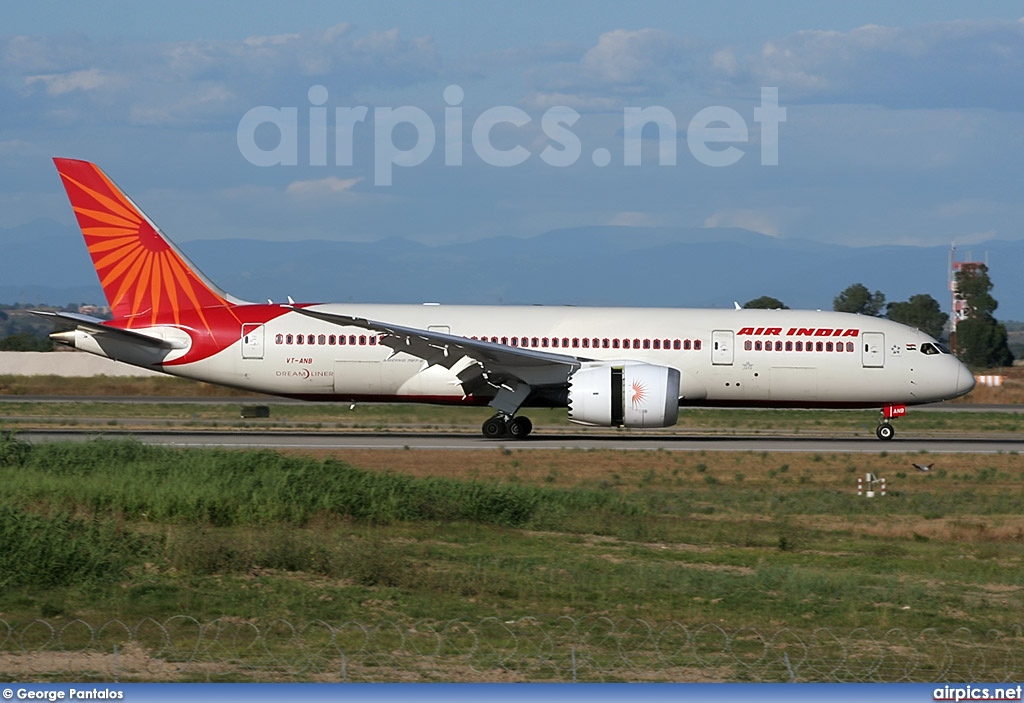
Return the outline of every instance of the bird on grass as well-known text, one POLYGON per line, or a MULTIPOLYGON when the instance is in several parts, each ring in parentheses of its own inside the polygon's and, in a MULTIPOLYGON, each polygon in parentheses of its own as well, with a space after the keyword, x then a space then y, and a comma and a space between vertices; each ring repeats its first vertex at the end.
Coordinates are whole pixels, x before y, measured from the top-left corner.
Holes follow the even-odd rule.
POLYGON ((927 465, 915 463, 912 462, 912 466, 919 471, 923 472, 927 472, 931 471, 933 464, 929 464, 927 465))

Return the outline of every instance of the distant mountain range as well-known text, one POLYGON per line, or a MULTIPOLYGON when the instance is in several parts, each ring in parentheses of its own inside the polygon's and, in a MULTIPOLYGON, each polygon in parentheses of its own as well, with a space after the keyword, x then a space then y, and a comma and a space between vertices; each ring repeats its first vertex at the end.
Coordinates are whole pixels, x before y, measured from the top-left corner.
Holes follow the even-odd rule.
MULTIPOLYGON (((526 239, 506 237, 461 244, 430 246, 395 238, 366 244, 316 240, 281 242, 249 240, 195 240, 178 245, 215 283, 235 295, 252 301, 279 300, 347 302, 409 302, 604 305, 726 308, 763 295, 772 295, 792 307, 829 309, 838 292, 856 281, 883 292, 889 301, 905 300, 915 293, 930 293, 945 309, 950 305, 947 287, 948 247, 888 246, 852 247, 770 237, 736 228, 648 228, 611 226, 563 229, 526 239)), ((104 300, 78 231, 46 220, 0 231, 0 303, 66 304, 104 300)), ((1024 320, 1024 241, 993 241, 969 247, 977 260, 987 255, 1001 320, 1024 320)))

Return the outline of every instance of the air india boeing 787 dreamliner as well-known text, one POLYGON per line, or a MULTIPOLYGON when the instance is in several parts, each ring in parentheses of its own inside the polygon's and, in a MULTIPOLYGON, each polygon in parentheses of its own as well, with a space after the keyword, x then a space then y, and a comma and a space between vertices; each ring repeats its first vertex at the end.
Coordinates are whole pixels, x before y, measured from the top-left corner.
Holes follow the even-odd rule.
POLYGON ((253 304, 229 295, 204 276, 128 196, 91 162, 59 158, 55 161, 114 317, 109 321, 73 313, 41 312, 75 326, 50 336, 55 340, 87 352, 190 379, 298 399, 330 401, 411 402, 492 407, 496 413, 481 428, 487 438, 525 438, 533 424, 519 412, 522 407, 566 407, 571 421, 590 426, 645 428, 674 426, 680 407, 880 408, 879 439, 893 438, 892 418, 905 414, 907 406, 945 400, 966 394, 976 385, 972 373, 931 336, 885 319, 826 311, 337 304, 253 304))

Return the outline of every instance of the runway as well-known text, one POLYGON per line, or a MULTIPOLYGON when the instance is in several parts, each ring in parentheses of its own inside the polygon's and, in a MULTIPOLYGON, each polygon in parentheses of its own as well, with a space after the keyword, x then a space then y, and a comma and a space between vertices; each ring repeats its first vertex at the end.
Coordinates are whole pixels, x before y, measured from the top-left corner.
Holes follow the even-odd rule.
MULTIPOLYGON (((266 405, 270 406, 311 405, 310 401, 268 396, 86 396, 64 395, 0 395, 0 403, 53 403, 62 404, 82 402, 95 403, 160 404, 178 405, 183 404, 208 405, 266 405)), ((958 403, 960 402, 942 402, 911 407, 911 412, 934 412, 947 413, 952 412, 983 413, 994 412, 1019 414, 1024 412, 1024 405, 958 403)), ((348 409, 353 403, 327 401, 314 404, 323 407, 336 407, 340 409, 348 409)), ((746 410, 758 410, 766 412, 775 412, 774 408, 734 408, 746 410)), ((679 408, 682 414, 694 408, 684 407, 679 408)), ((373 404, 367 403, 360 406, 373 404)))
POLYGON ((701 451, 814 452, 874 454, 881 453, 970 453, 974 454, 1024 452, 1024 436, 1002 436, 971 438, 927 437, 906 437, 884 442, 872 436, 855 438, 738 435, 726 437, 720 435, 708 436, 596 433, 533 435, 526 440, 488 440, 473 433, 361 432, 329 433, 235 431, 160 431, 138 432, 59 429, 19 431, 17 437, 29 442, 86 441, 100 437, 109 438, 133 437, 144 443, 176 447, 202 447, 317 450, 373 449, 446 450, 593 450, 697 452, 701 451))

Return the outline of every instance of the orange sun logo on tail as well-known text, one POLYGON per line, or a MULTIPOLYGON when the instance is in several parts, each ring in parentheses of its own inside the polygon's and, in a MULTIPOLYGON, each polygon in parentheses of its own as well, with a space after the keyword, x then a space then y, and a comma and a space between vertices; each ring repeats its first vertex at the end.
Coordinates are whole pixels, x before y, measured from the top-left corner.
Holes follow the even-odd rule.
POLYGON ((168 241, 143 212, 93 163, 69 159, 54 159, 73 208, 108 302, 115 317, 128 319, 128 326, 157 324, 160 319, 180 322, 180 311, 197 311, 202 327, 211 330, 203 309, 230 305, 225 297, 201 276, 168 241))

